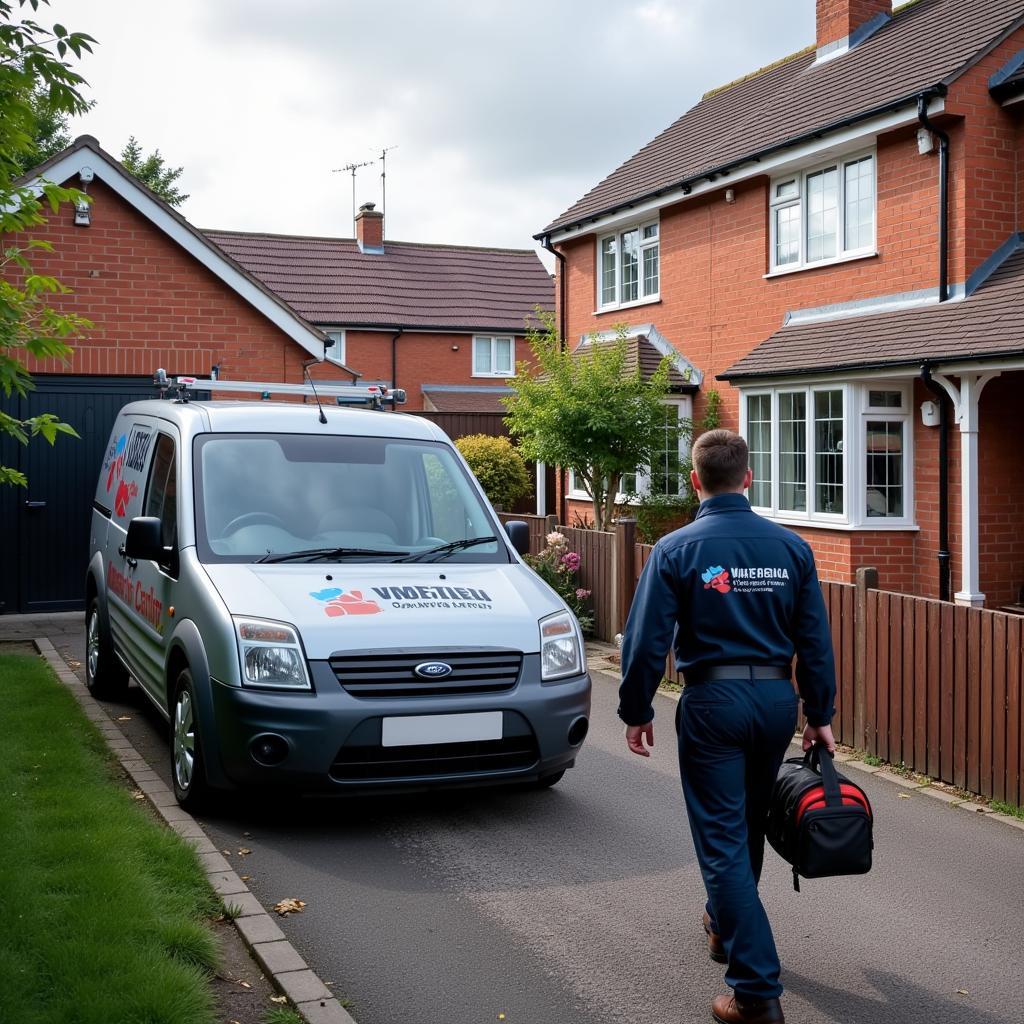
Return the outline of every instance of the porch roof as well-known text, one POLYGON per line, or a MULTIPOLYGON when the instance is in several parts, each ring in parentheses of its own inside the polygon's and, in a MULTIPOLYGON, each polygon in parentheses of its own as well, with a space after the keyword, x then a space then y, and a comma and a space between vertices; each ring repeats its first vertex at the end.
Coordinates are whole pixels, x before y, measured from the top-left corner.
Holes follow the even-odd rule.
POLYGON ((861 316, 847 316, 808 322, 791 322, 720 374, 719 379, 736 382, 758 378, 780 377, 845 370, 907 367, 928 363, 934 366, 1016 356, 1024 367, 1024 247, 1018 239, 1017 246, 977 289, 962 300, 930 304, 861 316))
MULTIPOLYGON (((649 379, 657 370, 666 355, 670 360, 669 377, 669 389, 675 393, 692 393, 698 390, 703 378, 703 373, 681 355, 676 347, 662 335, 653 324, 640 324, 627 328, 626 333, 628 343, 625 366, 626 372, 632 372, 639 368, 644 379, 649 379)), ((606 331, 595 335, 586 335, 582 337, 575 351, 583 350, 592 345, 611 345, 616 341, 617 331, 606 331)))

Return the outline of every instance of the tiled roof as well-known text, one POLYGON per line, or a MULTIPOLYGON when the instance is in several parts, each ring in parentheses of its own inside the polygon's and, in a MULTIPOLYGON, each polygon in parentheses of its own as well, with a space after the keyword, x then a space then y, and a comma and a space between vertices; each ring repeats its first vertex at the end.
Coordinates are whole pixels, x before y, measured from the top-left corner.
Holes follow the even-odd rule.
POLYGON ((964 300, 862 316, 788 324, 719 376, 723 379, 792 375, 810 372, 912 365, 927 361, 937 363, 1004 356, 1024 356, 1024 246, 1014 251, 974 293, 964 300))
POLYGON ((553 281, 534 251, 450 246, 386 241, 384 254, 363 254, 353 239, 304 237, 208 230, 206 236, 307 320, 322 326, 394 326, 451 329, 478 329, 522 332, 535 307, 554 310, 553 281))
POLYGON ((503 386, 460 387, 452 386, 447 388, 443 385, 423 385, 424 398, 437 412, 488 413, 497 413, 506 414, 508 410, 500 400, 514 393, 511 388, 503 386))
POLYGON ((803 138, 841 122, 868 115, 944 81, 951 81, 969 61, 1024 15, 1024 0, 919 0, 898 10, 887 24, 847 53, 817 64, 814 49, 803 52, 721 90, 709 94, 556 219, 544 231, 569 226, 634 201, 803 138))
MULTIPOLYGON (((655 373, 666 354, 672 360, 669 371, 669 387, 675 391, 697 391, 701 377, 676 350, 664 341, 652 325, 633 327, 627 337, 627 349, 624 370, 630 374, 639 366, 643 378, 648 379, 655 373), (661 349, 652 340, 652 336, 661 340, 661 349)), ((616 343, 612 331, 595 338, 585 338, 575 351, 585 350, 591 345, 610 346, 616 343)))

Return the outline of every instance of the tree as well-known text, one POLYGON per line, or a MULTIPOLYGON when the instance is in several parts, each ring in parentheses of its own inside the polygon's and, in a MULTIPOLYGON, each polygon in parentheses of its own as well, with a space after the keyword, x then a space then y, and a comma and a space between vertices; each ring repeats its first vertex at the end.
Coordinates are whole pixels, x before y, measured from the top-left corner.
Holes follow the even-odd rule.
MULTIPOLYGON (((84 33, 72 33, 59 23, 47 28, 22 15, 27 6, 34 15, 49 0, 0 0, 0 235, 16 237, 4 240, 0 257, 0 390, 6 398, 25 395, 33 385, 24 361, 28 358, 66 360, 72 351, 68 343, 90 325, 85 318, 50 307, 51 297, 69 292, 55 277, 34 272, 30 259, 33 253, 53 251, 50 243, 25 236, 27 230, 46 222, 45 207, 55 214, 63 204, 88 201, 82 192, 44 181, 35 185, 14 184, 22 172, 22 162, 33 150, 38 125, 36 108, 41 96, 55 117, 84 113, 89 106, 81 91, 86 82, 63 58, 90 52, 93 39, 84 33)), ((39 434, 52 444, 60 432, 77 436, 72 428, 49 413, 22 420, 0 411, 0 431, 24 445, 39 434)), ((0 484, 26 484, 24 474, 0 464, 0 484)))
POLYGON ((125 168, 170 205, 176 207, 188 199, 190 195, 181 193, 175 185, 183 172, 183 167, 171 168, 165 166, 165 159, 157 148, 149 156, 143 157, 141 144, 131 135, 121 154, 121 161, 125 168))
POLYGON ((609 530, 614 513, 614 502, 623 474, 634 473, 651 462, 655 452, 664 444, 666 428, 662 402, 668 391, 670 359, 664 358, 655 373, 645 380, 640 369, 627 370, 628 340, 625 327, 619 327, 614 342, 592 341, 572 354, 562 348, 552 315, 537 311, 542 327, 529 331, 527 337, 536 365, 518 364, 516 376, 509 383, 515 393, 504 401, 508 409, 507 422, 525 457, 574 471, 576 480, 592 498, 595 527, 609 530))

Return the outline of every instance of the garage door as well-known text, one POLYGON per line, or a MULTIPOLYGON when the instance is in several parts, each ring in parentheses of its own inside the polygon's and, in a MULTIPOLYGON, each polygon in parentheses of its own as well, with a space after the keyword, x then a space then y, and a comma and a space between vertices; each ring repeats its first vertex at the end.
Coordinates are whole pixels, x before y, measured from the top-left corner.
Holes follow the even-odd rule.
POLYGON ((40 438, 23 447, 4 437, 0 442, 0 462, 21 470, 28 478, 28 487, 0 487, 0 545, 3 551, 0 573, 0 613, 78 610, 84 607, 84 581, 88 558, 89 530, 96 477, 116 414, 124 404, 137 399, 156 397, 149 377, 35 376, 36 389, 24 398, 0 399, 0 408, 21 420, 48 411, 74 426, 81 440, 60 435, 53 448, 40 438))

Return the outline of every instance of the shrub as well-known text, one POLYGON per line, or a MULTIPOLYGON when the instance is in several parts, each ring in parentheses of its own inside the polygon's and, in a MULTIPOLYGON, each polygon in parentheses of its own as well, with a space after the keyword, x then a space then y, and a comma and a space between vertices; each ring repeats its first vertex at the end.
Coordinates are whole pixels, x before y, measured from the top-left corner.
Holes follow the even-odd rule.
POLYGON ((592 631, 594 618, 587 605, 592 592, 581 587, 577 578, 581 562, 579 554, 569 550, 567 538, 557 531, 547 535, 545 548, 538 554, 524 557, 527 563, 565 602, 575 615, 585 635, 589 635, 592 631))
POLYGON ((684 525, 692 519, 693 511, 688 496, 655 494, 651 493, 637 497, 631 507, 624 511, 626 515, 632 514, 636 518, 638 539, 645 544, 653 544, 664 535, 684 525))
POLYGON ((480 434, 463 437, 456 441, 456 445, 480 483, 492 504, 509 511, 515 503, 531 491, 531 482, 526 463, 518 451, 507 438, 480 434))

